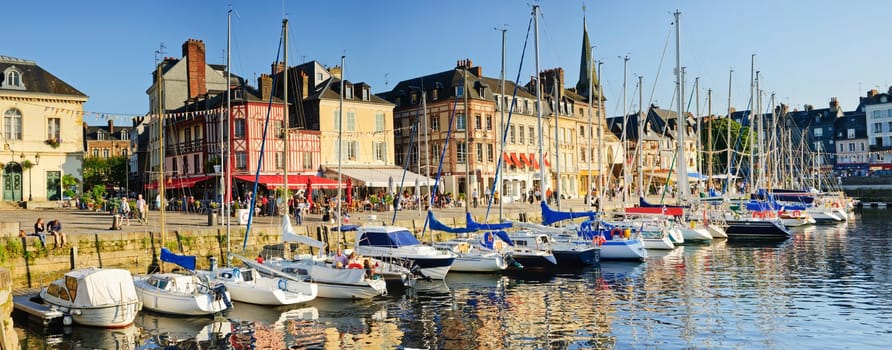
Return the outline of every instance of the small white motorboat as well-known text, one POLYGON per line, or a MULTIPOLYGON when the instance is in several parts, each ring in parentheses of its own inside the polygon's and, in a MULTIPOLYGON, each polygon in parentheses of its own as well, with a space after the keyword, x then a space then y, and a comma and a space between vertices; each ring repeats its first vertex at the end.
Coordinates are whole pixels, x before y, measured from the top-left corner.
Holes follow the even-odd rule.
POLYGON ((318 287, 316 283, 279 277, 275 278, 263 276, 256 270, 252 268, 245 268, 230 267, 226 268, 219 268, 212 271, 201 271, 197 273, 207 276, 212 281, 221 282, 225 285, 233 300, 248 303, 262 305, 291 305, 310 301, 315 299, 318 293, 318 287))
POLYGON ((121 328, 132 324, 140 307, 139 299, 135 289, 133 279, 129 271, 121 269, 106 269, 93 267, 73 270, 68 272, 62 277, 40 291, 40 296, 45 302, 58 308, 69 316, 73 322, 82 325, 112 328, 121 328))
POLYGON ((230 295, 222 283, 211 285, 207 279, 192 273, 157 273, 144 276, 134 277, 134 284, 136 288, 136 292, 144 308, 157 312, 174 315, 197 316, 212 315, 223 311, 231 307, 230 295))

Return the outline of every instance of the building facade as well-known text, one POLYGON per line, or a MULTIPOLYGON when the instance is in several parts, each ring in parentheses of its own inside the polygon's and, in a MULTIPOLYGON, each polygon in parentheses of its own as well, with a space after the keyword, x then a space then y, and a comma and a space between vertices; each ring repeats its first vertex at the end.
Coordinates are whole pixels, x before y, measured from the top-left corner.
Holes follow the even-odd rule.
POLYGON ((866 98, 862 99, 861 103, 863 107, 865 115, 867 130, 867 136, 871 153, 869 161, 871 170, 892 169, 892 86, 887 93, 880 93, 875 89, 868 92, 866 98))
POLYGON ((843 117, 837 119, 834 125, 834 136, 836 148, 836 161, 835 170, 854 175, 866 175, 870 163, 868 135, 865 114, 863 111, 857 110, 850 112, 845 112, 843 117))
POLYGON ((83 105, 89 99, 86 95, 42 68, 32 61, 0 55, 0 70, 3 74, 0 83, 0 110, 3 114, 2 135, 2 146, 0 150, 0 161, 3 174, 2 178, 3 200, 12 202, 31 201, 59 201, 62 195, 61 180, 65 174, 72 174, 77 178, 81 178, 83 154, 83 105))

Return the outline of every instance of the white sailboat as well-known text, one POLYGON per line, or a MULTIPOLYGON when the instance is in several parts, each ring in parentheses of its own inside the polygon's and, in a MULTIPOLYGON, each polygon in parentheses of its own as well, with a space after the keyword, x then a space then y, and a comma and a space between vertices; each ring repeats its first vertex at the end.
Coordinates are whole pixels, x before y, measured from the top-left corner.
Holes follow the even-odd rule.
POLYGON ((69 271, 61 278, 51 283, 40 291, 39 295, 45 302, 63 310, 77 324, 89 326, 114 328, 125 327, 132 324, 140 307, 139 300, 135 290, 131 274, 127 270, 117 269, 86 268, 69 271))

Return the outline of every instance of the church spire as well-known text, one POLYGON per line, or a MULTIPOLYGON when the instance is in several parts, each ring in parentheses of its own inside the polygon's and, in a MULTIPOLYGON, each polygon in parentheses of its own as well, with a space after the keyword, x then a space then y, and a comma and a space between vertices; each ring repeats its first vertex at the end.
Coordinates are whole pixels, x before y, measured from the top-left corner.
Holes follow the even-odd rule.
MULTIPOLYGON (((587 30, 586 20, 584 14, 583 27, 583 38, 581 55, 579 79, 576 85, 576 90, 579 95, 588 97, 589 89, 592 89, 592 96, 597 96, 597 87, 599 83, 597 75, 593 70, 594 65, 593 58, 591 54, 591 46, 587 30)), ((586 9, 583 5, 583 11, 586 9)))

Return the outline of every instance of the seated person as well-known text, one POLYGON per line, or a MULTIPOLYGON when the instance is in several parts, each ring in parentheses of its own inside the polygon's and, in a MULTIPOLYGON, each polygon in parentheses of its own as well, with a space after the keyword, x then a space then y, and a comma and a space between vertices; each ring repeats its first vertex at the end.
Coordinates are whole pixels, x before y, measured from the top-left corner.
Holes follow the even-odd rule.
POLYGON ((348 258, 348 263, 347 267, 353 269, 362 269, 363 265, 359 262, 355 252, 351 252, 351 253, 348 258))
POLYGON ((66 246, 67 242, 66 236, 64 232, 62 232, 62 227, 61 222, 58 218, 49 222, 47 229, 48 233, 54 236, 56 241, 55 247, 57 248, 61 246, 66 246))
POLYGON ((34 232, 31 236, 37 236, 41 242, 44 248, 46 248, 46 243, 45 224, 42 218, 38 218, 36 223, 34 225, 34 232))
POLYGON ((366 271, 366 276, 368 279, 372 279, 375 274, 374 268, 375 267, 371 265, 371 263, 369 259, 364 259, 363 263, 363 267, 366 271))
POLYGON ((336 252, 335 259, 334 258, 336 268, 344 268, 347 266, 348 262, 348 258, 343 253, 342 249, 338 248, 336 252))

